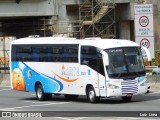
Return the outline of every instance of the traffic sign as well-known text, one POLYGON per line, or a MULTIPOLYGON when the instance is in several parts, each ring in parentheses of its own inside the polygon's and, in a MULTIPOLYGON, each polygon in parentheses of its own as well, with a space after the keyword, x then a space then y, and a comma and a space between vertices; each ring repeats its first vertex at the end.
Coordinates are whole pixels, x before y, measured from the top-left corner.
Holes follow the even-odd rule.
POLYGON ((154 51, 155 53, 154 46, 154 29, 153 24, 154 26, 153 21, 154 21, 153 17, 154 19, 153 9, 154 11, 153 6, 152 4, 137 4, 139 5, 134 5, 134 9, 135 17, 134 21, 135 27, 135 39, 136 43, 137 43, 142 47, 148 48, 150 51, 153 59, 155 56, 154 51))
POLYGON ((139 24, 143 27, 147 27, 149 23, 149 18, 146 16, 141 16, 139 20, 139 24))
POLYGON ((140 46, 148 48, 150 47, 150 42, 147 38, 143 38, 140 42, 140 46))

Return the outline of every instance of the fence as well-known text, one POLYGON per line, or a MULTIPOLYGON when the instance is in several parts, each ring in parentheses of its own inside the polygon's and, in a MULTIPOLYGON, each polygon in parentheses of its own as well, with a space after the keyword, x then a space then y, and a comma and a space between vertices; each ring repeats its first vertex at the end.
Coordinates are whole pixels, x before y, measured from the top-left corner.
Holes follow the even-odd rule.
POLYGON ((0 73, 0 87, 10 87, 10 74, 8 74, 10 73, 6 74, 2 73, 4 74, 0 73))

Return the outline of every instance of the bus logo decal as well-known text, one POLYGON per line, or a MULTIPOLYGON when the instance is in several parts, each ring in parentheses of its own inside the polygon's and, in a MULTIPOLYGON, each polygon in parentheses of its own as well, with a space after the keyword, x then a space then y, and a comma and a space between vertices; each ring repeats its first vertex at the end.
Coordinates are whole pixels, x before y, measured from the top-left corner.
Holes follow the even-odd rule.
POLYGON ((70 79, 62 77, 54 73, 57 77, 66 82, 73 82, 77 80, 79 78, 74 79, 70 79))
POLYGON ((62 66, 61 71, 61 75, 72 76, 79 76, 79 67, 73 67, 67 66, 67 67, 63 65, 62 66))

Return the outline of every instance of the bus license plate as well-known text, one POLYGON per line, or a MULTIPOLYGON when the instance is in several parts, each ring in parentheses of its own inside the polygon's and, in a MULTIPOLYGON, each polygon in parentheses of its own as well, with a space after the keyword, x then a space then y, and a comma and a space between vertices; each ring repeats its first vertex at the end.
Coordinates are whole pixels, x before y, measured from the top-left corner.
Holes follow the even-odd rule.
POLYGON ((129 93, 128 95, 127 93, 127 97, 129 97, 133 96, 133 93, 129 93))

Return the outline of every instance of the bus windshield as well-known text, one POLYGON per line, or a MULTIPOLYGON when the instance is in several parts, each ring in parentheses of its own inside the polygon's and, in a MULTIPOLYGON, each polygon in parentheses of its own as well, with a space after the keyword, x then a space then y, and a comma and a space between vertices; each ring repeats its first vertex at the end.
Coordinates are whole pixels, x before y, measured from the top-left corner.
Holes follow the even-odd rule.
POLYGON ((104 50, 108 53, 109 59, 109 66, 107 68, 108 74, 110 78, 116 78, 129 79, 137 77, 144 76, 146 74, 143 60, 141 52, 141 49, 138 47, 126 47, 124 48, 118 48, 108 49, 104 50))

